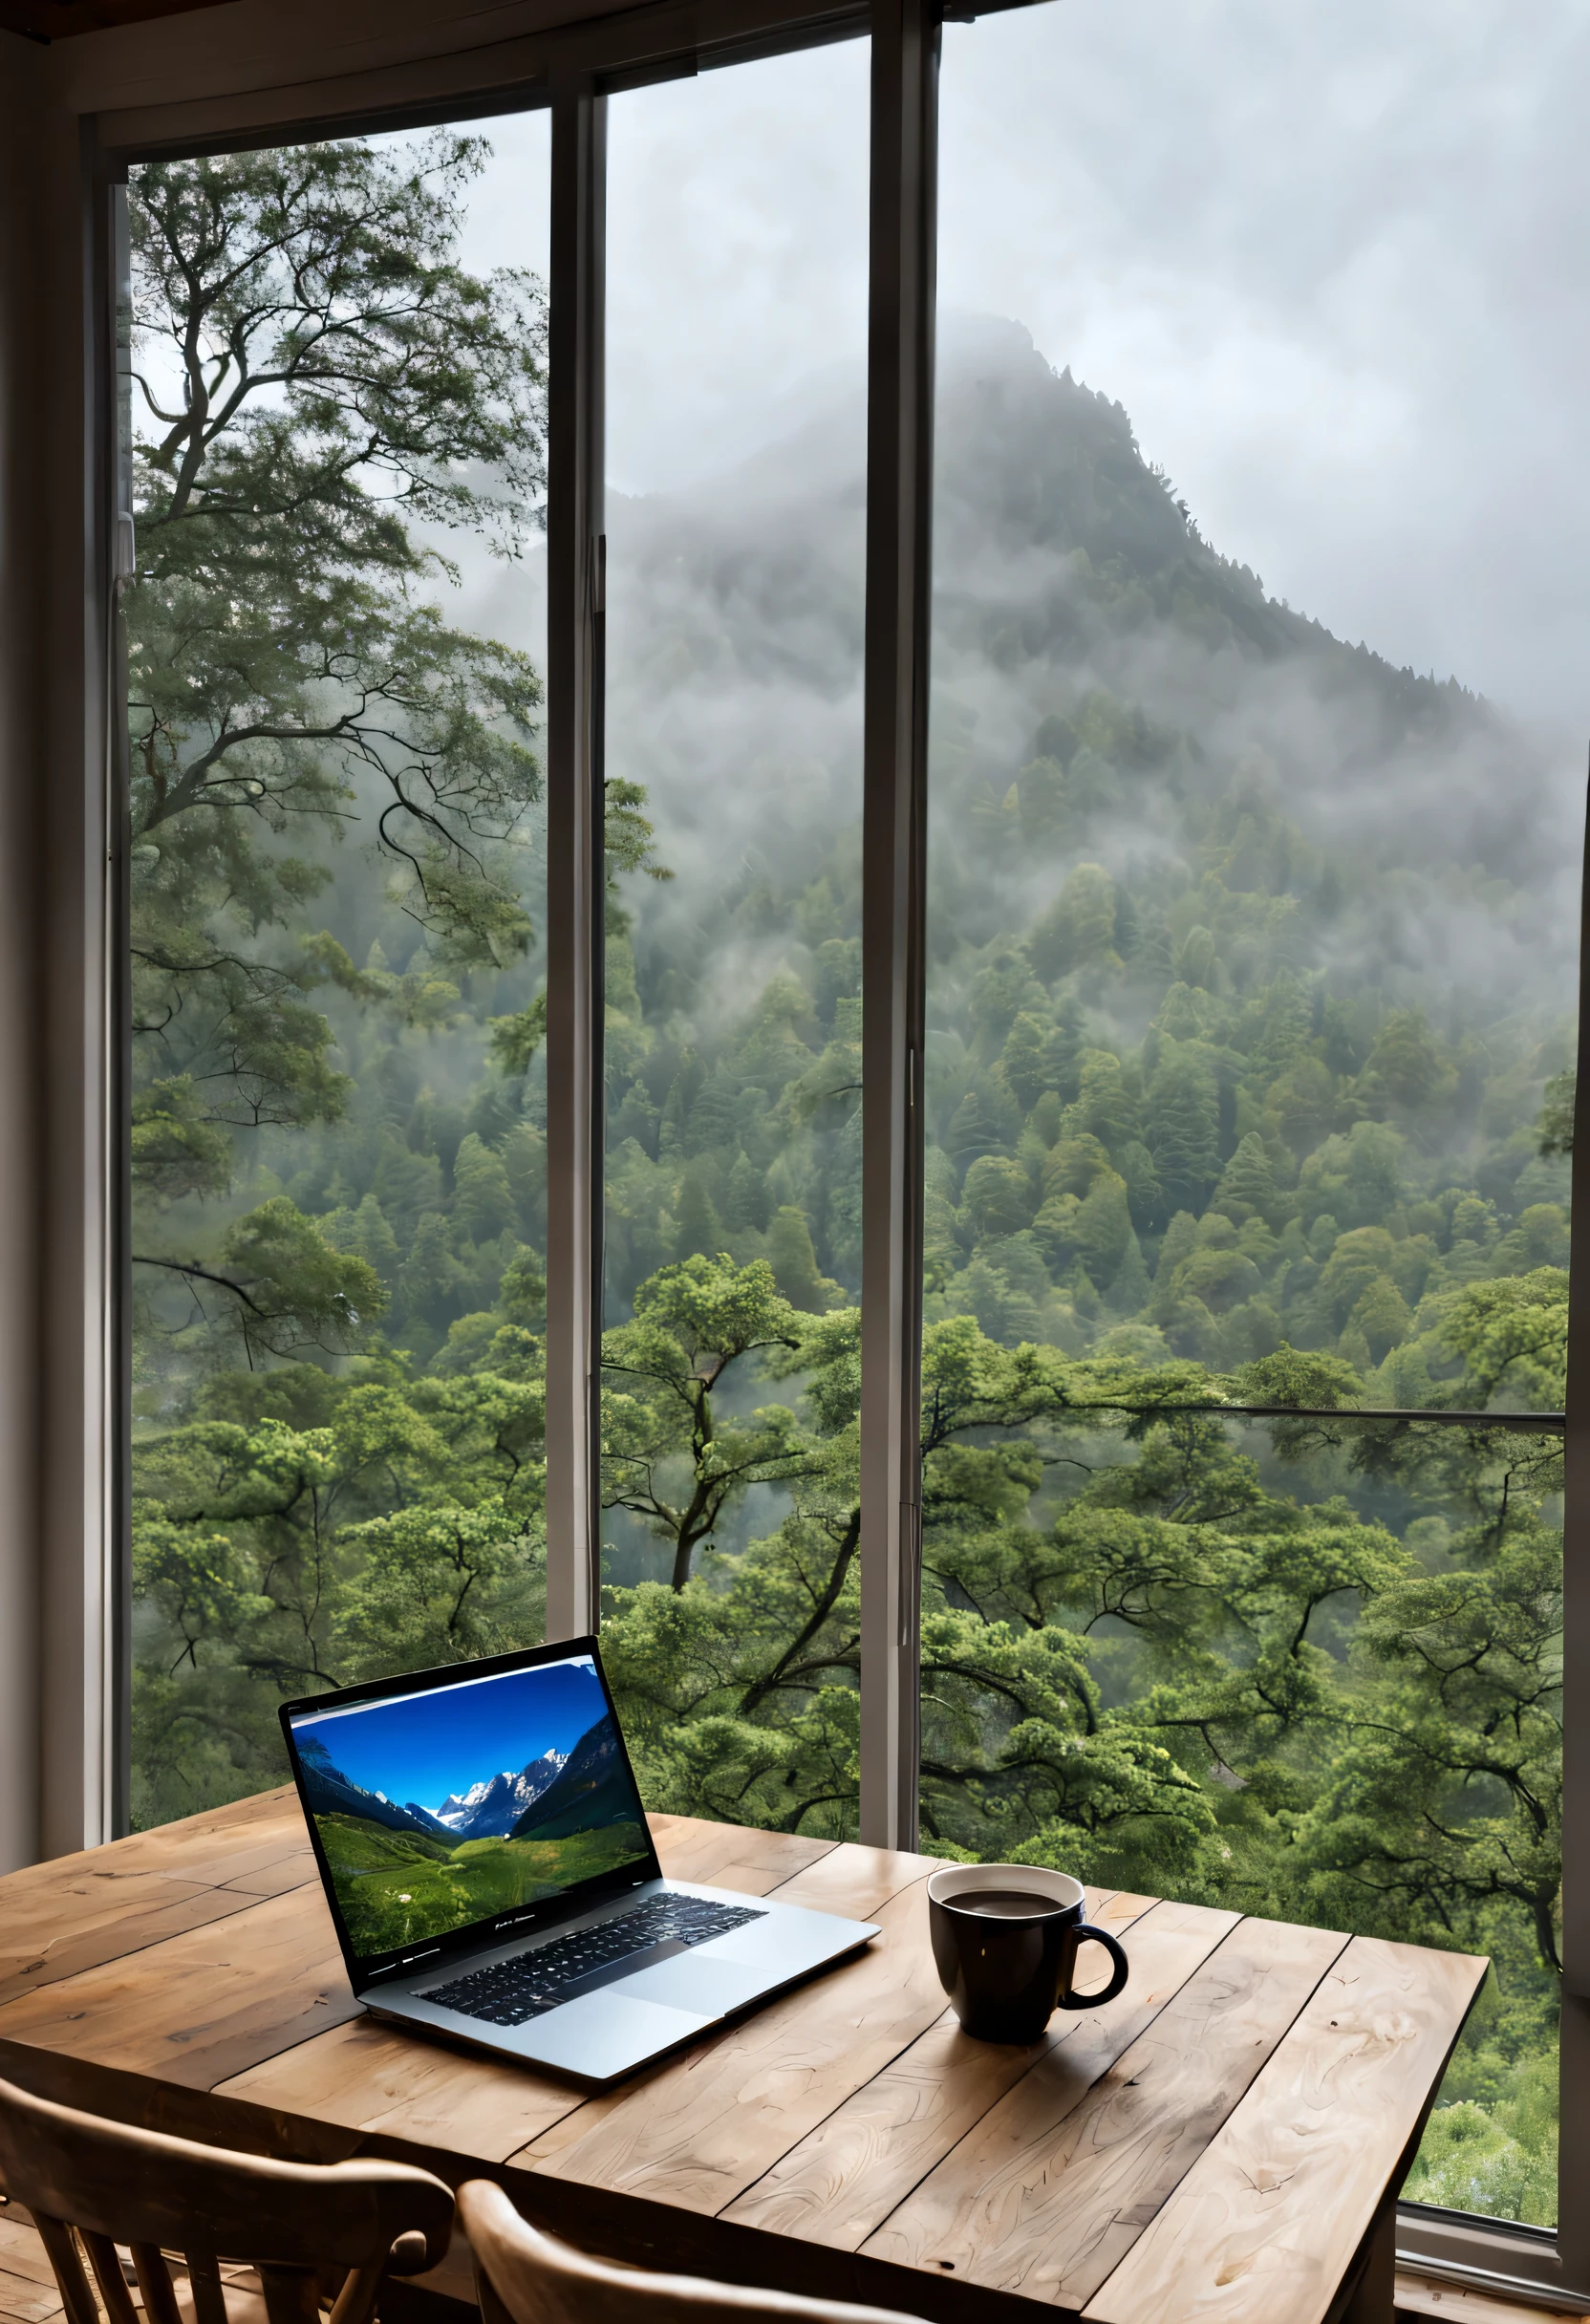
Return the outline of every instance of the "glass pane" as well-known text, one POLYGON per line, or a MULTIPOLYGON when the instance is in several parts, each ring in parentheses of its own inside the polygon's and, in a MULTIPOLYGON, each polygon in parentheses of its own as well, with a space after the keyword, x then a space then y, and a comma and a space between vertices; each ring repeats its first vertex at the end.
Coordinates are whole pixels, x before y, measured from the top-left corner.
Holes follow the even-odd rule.
POLYGON ((545 875, 540 763, 548 125, 529 116, 466 133, 355 140, 138 168, 131 183, 138 580, 126 596, 131 741, 135 1431, 134 1819, 145 1825, 281 1781, 279 1700, 541 1637, 545 1081, 538 1051, 545 875))
POLYGON ((648 1805, 818 1833, 855 1829, 858 1536, 855 1409, 860 1283, 860 888, 868 99, 868 51, 857 41, 612 98, 608 217, 608 831, 606 1288, 603 1407, 603 1642, 648 1805))
POLYGON ((1439 24, 1415 6, 1278 14, 1222 0, 1194 12, 1078 0, 945 28, 930 927, 924 1819, 933 1846, 990 1858, 1028 1855, 1111 1883, 1494 1956, 1409 2187, 1428 2202, 1548 2224, 1555 2219, 1560 1438, 1432 1422, 1238 1423, 1199 1406, 1512 1414, 1561 1409, 1568 1252, 1566 1107, 1574 1036, 1586 679, 1573 641, 1590 605, 1578 464, 1579 189, 1554 126, 1584 77, 1579 13, 1486 4, 1439 24))

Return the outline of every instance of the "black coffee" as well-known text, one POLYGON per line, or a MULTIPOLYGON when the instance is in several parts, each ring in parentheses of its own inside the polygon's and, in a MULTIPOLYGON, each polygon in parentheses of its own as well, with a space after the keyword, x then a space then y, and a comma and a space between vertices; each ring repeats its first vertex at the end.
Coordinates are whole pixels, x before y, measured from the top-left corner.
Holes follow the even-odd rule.
POLYGON ((960 1893, 950 1900, 955 1908, 992 1918, 1030 1918, 1054 1912, 1063 1908, 1055 1898, 1042 1893, 1011 1889, 987 1888, 960 1893))

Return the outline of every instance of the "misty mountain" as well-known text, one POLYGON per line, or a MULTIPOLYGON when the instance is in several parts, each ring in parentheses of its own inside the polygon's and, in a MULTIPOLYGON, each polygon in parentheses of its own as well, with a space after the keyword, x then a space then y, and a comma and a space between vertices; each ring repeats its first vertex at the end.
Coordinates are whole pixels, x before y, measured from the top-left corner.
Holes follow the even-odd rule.
POLYGON ((605 1714, 574 1746, 555 1779, 512 1824, 512 1839, 552 1840, 612 1823, 633 1820, 636 1812, 634 1793, 623 1766, 614 1723, 605 1714))
POLYGON ((413 1802, 403 1807, 353 1782, 335 1767, 324 1743, 315 1737, 299 1746, 309 1809, 315 1815, 340 1814, 359 1817, 392 1830, 451 1840, 452 1835, 425 1809, 413 1802))
POLYGON ((474 1784, 464 1795, 451 1795, 435 1813, 436 1818, 454 1838, 466 1839, 507 1837, 517 1819, 549 1786, 565 1765, 569 1754, 548 1751, 517 1774, 509 1770, 474 1784))
MULTIPOLYGON (((1386 986, 1393 1005, 1427 1001, 1494 1016, 1559 995, 1573 942, 1579 778, 1540 738, 1461 686, 1396 667, 1268 594, 1261 578, 1205 540, 1172 483, 1147 461, 1123 406, 1048 366, 1020 324, 949 317, 942 334, 936 421, 932 864, 936 911, 960 939, 980 944, 1029 922, 1080 854, 1134 882, 1180 853, 1187 808, 1213 810, 1235 783, 1297 824, 1307 842, 1399 873, 1394 931, 1381 900, 1348 898, 1339 926, 1294 963, 1386 986), (992 813, 1036 757, 1054 760, 1061 792, 1039 861, 1027 847, 1000 864, 961 850, 969 817, 992 813), (1136 750, 1070 768, 1064 734, 1092 697, 1130 706, 1136 750), (1532 890, 1537 908, 1522 929, 1473 886, 1499 878, 1532 890)), ((857 383, 798 434, 687 497, 618 501, 610 513, 609 771, 646 783, 675 885, 634 898, 637 966, 678 973, 680 951, 701 952, 700 897, 716 889, 726 913, 759 875, 784 892, 823 872, 836 837, 859 825, 865 477, 857 383)), ((741 973, 765 973, 786 948, 767 926, 717 962, 706 1018, 729 1006, 741 973)), ((700 1022, 701 993, 673 983, 667 996, 700 1022)))
MULTIPOLYGON (((1239 1364, 1286 1344, 1339 1352, 1391 1404, 1439 1399, 1453 1365, 1435 1340, 1441 1300, 1461 1280, 1559 1261, 1566 1238, 1565 1171, 1533 1137, 1545 1082, 1571 1058, 1582 792, 1577 750, 1469 690, 1335 635, 1210 540, 1119 404, 1042 359, 1019 324, 954 318, 943 329, 937 401, 928 866, 928 1318, 972 1313, 994 1338, 1239 1364), (1374 1235, 1372 1283, 1344 1292, 1374 1235)), ((860 848, 866 488, 858 379, 787 440, 687 494, 609 504, 608 772, 643 784, 671 883, 626 882, 608 958, 608 1283, 616 1304, 659 1266, 695 1250, 770 1259, 785 1296, 812 1310, 860 1291, 860 848)))

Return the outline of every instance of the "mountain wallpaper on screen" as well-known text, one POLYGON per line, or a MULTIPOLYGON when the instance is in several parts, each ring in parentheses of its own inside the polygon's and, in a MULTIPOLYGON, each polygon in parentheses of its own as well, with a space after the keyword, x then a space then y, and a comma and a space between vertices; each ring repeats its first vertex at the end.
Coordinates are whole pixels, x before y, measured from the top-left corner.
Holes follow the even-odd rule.
POLYGON ((433 1812, 413 1801, 399 1806, 381 1793, 354 1783, 333 1762, 327 1745, 315 1736, 298 1746, 310 1809, 316 1815, 356 1816, 392 1831, 418 1832, 447 1842, 492 1838, 566 1838, 582 1830, 634 1819, 635 1805, 612 1720, 603 1716, 563 1754, 551 1749, 516 1775, 506 1772, 481 1779, 433 1812))
POLYGON ((435 1819, 461 1838, 502 1837, 512 1831, 515 1819, 546 1791, 563 1768, 569 1755, 552 1749, 516 1774, 508 1770, 473 1784, 463 1795, 451 1795, 435 1812, 435 1819))
POLYGON ((612 1719, 603 1718, 576 1743, 556 1776, 513 1823, 512 1838, 549 1840, 634 1820, 636 1802, 612 1719))
POLYGON ((399 1806, 381 1794, 354 1783, 334 1766, 326 1744, 315 1736, 298 1745, 310 1812, 318 1815, 352 1815, 398 1832, 417 1832, 445 1840, 453 1837, 438 1818, 414 1801, 399 1806))
POLYGON ((484 1775, 442 1802, 449 1820, 415 1802, 398 1806, 378 1791, 355 1783, 337 1767, 318 1735, 298 1744, 305 1788, 354 1949, 365 1958, 464 1926, 616 1871, 645 1857, 649 1843, 640 1809, 625 1772, 613 1722, 604 1714, 563 1754, 551 1749, 520 1772, 484 1775))

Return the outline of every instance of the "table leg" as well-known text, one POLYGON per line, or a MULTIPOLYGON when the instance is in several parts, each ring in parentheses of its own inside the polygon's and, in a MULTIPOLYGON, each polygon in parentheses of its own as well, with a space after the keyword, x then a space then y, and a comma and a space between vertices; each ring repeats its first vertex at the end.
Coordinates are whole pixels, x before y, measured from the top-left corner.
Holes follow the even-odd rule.
POLYGON ((1335 2313, 1343 2324, 1393 2324, 1397 2206, 1397 2195, 1391 2191, 1384 2201, 1361 2247, 1356 2266, 1356 2277, 1343 2306, 1335 2313))

